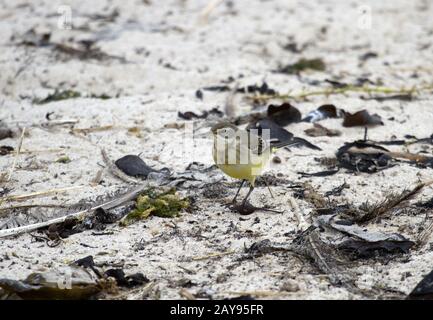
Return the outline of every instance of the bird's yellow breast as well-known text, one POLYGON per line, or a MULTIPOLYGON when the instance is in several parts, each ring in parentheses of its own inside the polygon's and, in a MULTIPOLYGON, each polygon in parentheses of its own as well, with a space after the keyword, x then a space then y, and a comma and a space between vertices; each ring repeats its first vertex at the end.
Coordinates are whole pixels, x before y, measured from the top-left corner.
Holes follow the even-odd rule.
POLYGON ((248 180, 253 186, 257 175, 261 174, 267 162, 268 158, 264 155, 260 156, 259 159, 261 161, 254 161, 254 163, 250 162, 246 163, 228 163, 228 158, 224 156, 223 161, 218 161, 218 156, 214 148, 213 156, 215 163, 224 173, 233 178, 237 179, 248 180))

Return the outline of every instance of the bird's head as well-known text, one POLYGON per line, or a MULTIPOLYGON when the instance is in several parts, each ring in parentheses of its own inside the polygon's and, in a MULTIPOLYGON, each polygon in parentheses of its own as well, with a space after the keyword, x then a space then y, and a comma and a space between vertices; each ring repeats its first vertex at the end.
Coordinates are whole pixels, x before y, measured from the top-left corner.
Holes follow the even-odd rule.
POLYGON ((239 129, 234 125, 229 122, 220 122, 214 125, 211 129, 211 131, 214 136, 218 136, 226 138, 230 138, 234 136, 239 129))

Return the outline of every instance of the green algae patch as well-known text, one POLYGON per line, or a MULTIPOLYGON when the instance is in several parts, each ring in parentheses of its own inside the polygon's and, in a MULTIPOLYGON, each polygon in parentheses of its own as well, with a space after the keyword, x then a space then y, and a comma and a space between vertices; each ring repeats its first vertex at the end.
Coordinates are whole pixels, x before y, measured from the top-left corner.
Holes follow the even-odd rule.
POLYGON ((69 156, 62 156, 55 161, 55 162, 60 163, 67 164, 65 163, 69 163, 71 162, 71 158, 70 160, 69 156))
POLYGON ((124 226, 128 225, 136 221, 145 219, 152 215, 167 218, 171 218, 179 216, 181 210, 189 207, 189 201, 179 196, 174 188, 164 192, 158 192, 156 189, 152 188, 146 191, 137 197, 135 208, 124 217, 121 219, 120 224, 124 226))
POLYGON ((278 70, 280 73, 293 74, 297 74, 301 72, 306 70, 325 71, 326 67, 325 63, 321 58, 309 59, 302 58, 293 64, 287 65, 283 67, 282 67, 278 70))
POLYGON ((81 97, 81 93, 73 90, 57 90, 56 88, 55 92, 47 96, 46 98, 42 99, 35 99, 32 103, 39 104, 44 104, 56 101, 78 98, 81 97))

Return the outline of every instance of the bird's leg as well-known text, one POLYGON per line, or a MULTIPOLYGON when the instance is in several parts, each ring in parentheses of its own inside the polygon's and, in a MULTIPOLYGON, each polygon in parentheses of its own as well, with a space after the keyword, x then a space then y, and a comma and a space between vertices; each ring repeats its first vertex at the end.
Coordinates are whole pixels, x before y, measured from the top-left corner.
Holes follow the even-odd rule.
POLYGON ((238 196, 240 191, 244 184, 246 180, 242 180, 240 185, 237 191, 235 196, 232 201, 232 204, 236 203, 236 200, 238 196))
POLYGON ((250 188, 246 196, 242 202, 241 208, 244 208, 248 198, 254 189, 254 186, 252 185, 250 185, 250 188))
POLYGON ((263 179, 265 183, 272 198, 275 199, 275 198, 272 192, 269 183, 268 185, 268 181, 267 181, 265 176, 263 176, 263 179))
POLYGON ((368 141, 367 140, 367 136, 368 128, 369 127, 365 126, 364 135, 364 142, 368 141))

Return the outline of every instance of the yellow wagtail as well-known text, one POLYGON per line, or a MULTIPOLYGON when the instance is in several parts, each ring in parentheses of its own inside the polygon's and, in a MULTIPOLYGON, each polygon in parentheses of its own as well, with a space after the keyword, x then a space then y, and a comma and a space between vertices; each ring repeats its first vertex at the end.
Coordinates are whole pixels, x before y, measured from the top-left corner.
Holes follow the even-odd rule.
POLYGON ((234 197, 231 203, 235 203, 240 190, 245 182, 248 181, 250 185, 250 189, 242 202, 241 209, 245 206, 247 200, 254 188, 256 177, 261 174, 268 162, 271 154, 274 149, 293 144, 295 143, 291 141, 275 143, 271 143, 269 130, 262 130, 261 137, 252 130, 248 131, 239 129, 234 125, 228 122, 220 122, 211 128, 214 138, 213 153, 213 157, 216 164, 224 173, 233 178, 240 179, 241 184, 234 197))

